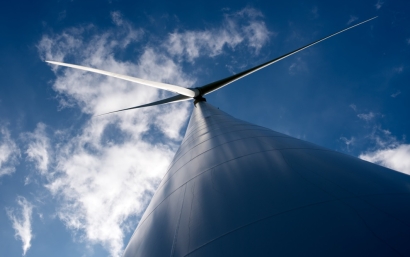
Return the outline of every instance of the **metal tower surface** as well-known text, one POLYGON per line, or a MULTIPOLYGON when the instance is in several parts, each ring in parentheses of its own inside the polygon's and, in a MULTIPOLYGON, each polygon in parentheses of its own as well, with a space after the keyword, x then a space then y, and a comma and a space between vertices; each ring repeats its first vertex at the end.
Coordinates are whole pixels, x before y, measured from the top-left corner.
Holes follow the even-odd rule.
POLYGON ((410 255, 410 176, 258 126, 236 119, 203 101, 196 104, 183 141, 159 187, 125 250, 124 257, 147 256, 397 256, 410 255))

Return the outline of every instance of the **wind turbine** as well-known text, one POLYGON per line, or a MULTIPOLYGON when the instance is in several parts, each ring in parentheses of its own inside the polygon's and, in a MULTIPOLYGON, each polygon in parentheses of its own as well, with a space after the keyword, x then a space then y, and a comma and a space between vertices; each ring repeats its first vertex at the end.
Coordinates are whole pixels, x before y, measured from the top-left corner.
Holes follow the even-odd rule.
POLYGON ((196 88, 190 88, 150 81, 91 68, 58 62, 46 61, 54 64, 102 74, 177 93, 175 96, 151 103, 119 110, 115 112, 193 99, 195 104, 185 136, 168 170, 140 221, 124 252, 124 257, 145 256, 397 256, 410 255, 410 176, 261 127, 236 119, 207 103, 204 96, 252 73, 338 34, 376 18, 375 17, 335 33, 260 65, 224 79, 196 88))

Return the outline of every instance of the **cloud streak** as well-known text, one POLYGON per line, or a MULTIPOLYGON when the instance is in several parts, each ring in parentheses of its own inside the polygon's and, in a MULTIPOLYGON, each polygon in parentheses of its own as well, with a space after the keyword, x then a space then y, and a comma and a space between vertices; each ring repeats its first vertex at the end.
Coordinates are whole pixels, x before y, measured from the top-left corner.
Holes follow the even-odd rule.
POLYGON ((15 170, 15 165, 17 165, 20 154, 20 151, 15 142, 11 138, 9 130, 4 126, 0 128, 0 177, 12 174, 15 170))
POLYGON ((212 57, 222 54, 224 47, 233 49, 243 42, 249 48, 253 49, 255 53, 259 53, 260 49, 269 41, 270 36, 275 34, 268 30, 264 22, 261 20, 263 17, 262 13, 252 8, 245 8, 238 12, 226 14, 223 22, 221 26, 216 27, 204 30, 194 31, 184 31, 182 32, 176 31, 170 34, 164 45, 168 52, 174 56, 181 58, 185 58, 192 63, 197 58, 204 55, 212 57))
POLYGON ((395 98, 396 97, 401 94, 401 91, 400 90, 396 92, 392 94, 391 93, 391 97, 395 98))
POLYGON ((42 175, 46 175, 49 165, 50 161, 51 149, 50 143, 45 131, 46 127, 44 123, 38 123, 37 127, 33 133, 28 133, 24 136, 27 138, 28 144, 26 151, 27 160, 34 163, 36 168, 42 175))
POLYGON ((31 241, 33 237, 32 231, 31 224, 33 205, 29 202, 23 197, 19 196, 17 199, 18 208, 10 208, 6 209, 8 216, 12 223, 12 225, 15 231, 15 235, 16 239, 22 240, 23 257, 25 255, 31 246, 31 241))
POLYGON ((346 145, 347 151, 350 151, 350 147, 354 145, 356 140, 354 137, 352 137, 349 139, 345 137, 340 137, 340 140, 346 145))

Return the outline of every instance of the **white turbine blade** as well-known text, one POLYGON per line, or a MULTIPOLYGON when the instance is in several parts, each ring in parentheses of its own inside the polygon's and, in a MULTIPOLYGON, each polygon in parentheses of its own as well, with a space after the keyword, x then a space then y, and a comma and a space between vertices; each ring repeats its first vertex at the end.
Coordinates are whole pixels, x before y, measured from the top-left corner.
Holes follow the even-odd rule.
POLYGON ((191 89, 169 84, 151 81, 133 77, 125 75, 118 74, 111 72, 106 71, 87 67, 76 65, 64 63, 52 61, 45 61, 48 63, 77 69, 92 72, 109 76, 121 79, 132 82, 165 90, 184 95, 184 96, 193 97, 197 96, 199 93, 199 91, 195 89, 191 89))
POLYGON ((100 116, 112 113, 128 110, 134 109, 151 106, 160 105, 168 103, 184 101, 191 99, 192 98, 187 96, 181 95, 177 95, 175 96, 161 100, 154 102, 138 106, 136 106, 119 110, 106 113, 98 115, 96 116, 100 116))

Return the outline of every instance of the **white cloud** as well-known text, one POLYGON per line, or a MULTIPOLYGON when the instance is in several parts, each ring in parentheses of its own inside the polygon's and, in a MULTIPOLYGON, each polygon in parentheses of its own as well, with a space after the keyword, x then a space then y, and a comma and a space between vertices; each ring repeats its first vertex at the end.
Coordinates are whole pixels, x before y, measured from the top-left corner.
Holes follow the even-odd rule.
POLYGON ((23 197, 19 196, 17 199, 17 203, 19 206, 19 208, 6 208, 9 219, 12 221, 12 225, 15 231, 15 238, 21 240, 23 244, 22 246, 23 250, 23 257, 31 246, 31 241, 33 237, 32 232, 31 224, 32 214, 33 205, 29 202, 23 197))
POLYGON ((358 17, 351 15, 350 16, 350 17, 347 23, 347 25, 348 25, 356 21, 357 19, 358 21, 358 17))
POLYGON ((403 134, 403 138, 400 140, 395 137, 389 130, 381 128, 380 124, 375 126, 374 125, 372 131, 367 137, 369 140, 369 149, 363 152, 359 156, 359 158, 371 162, 396 170, 410 175, 410 145, 405 143, 404 141, 406 137, 403 134))
POLYGON ((49 182, 48 187, 52 194, 63 198, 58 215, 70 229, 85 231, 84 238, 93 243, 100 243, 109 250, 112 256, 119 256, 122 250, 124 233, 130 224, 135 225, 135 222, 126 221, 131 216, 136 216, 142 213, 173 156, 173 150, 163 144, 153 145, 140 139, 132 137, 122 144, 109 143, 105 146, 100 142, 91 142, 98 139, 94 126, 98 127, 102 126, 96 122, 90 122, 84 130, 82 134, 72 142, 64 146, 58 156, 58 166, 59 176, 49 182), (83 148, 85 144, 92 144, 92 150, 83 148))
POLYGON ((355 111, 357 111, 357 106, 354 104, 350 104, 349 107, 353 109, 355 111))
POLYGON ((378 150, 362 154, 358 157, 364 160, 371 162, 399 171, 403 173, 410 174, 410 144, 401 144, 391 148, 383 149, 378 150))
POLYGON ((359 118, 368 122, 374 118, 375 116, 376 115, 372 112, 368 112, 370 113, 365 114, 367 113, 362 113, 357 115, 358 118, 359 116, 359 118))
POLYGON ((15 165, 19 164, 18 163, 18 159, 20 154, 20 151, 16 144, 11 138, 10 133, 7 128, 4 126, 0 128, 0 177, 4 175, 8 175, 12 174, 15 170, 15 165))
MULTIPOLYGON (((76 232, 80 231, 83 239, 92 244, 97 243, 102 245, 110 252, 111 256, 120 256, 123 248, 123 240, 125 233, 135 228, 136 223, 147 205, 172 158, 181 138, 181 130, 188 118, 190 105, 186 102, 123 112, 91 118, 83 124, 80 131, 61 131, 62 136, 52 142, 54 167, 53 176, 47 176, 47 186, 52 195, 61 199, 57 215, 65 223, 68 228, 76 232)), ((258 34, 264 24, 255 20, 262 15, 252 8, 232 15, 236 17, 247 17, 248 21, 242 27, 236 24, 234 18, 226 18, 221 28, 214 28, 209 30, 176 32, 168 36, 163 44, 145 45, 138 48, 143 49, 142 53, 131 62, 118 60, 113 53, 124 53, 132 43, 138 43, 144 34, 140 29, 135 29, 118 13, 111 13, 116 28, 102 33, 91 26, 69 29, 57 35, 44 35, 38 46, 39 53, 44 58, 61 61, 68 60, 78 64, 152 80, 166 82, 182 86, 192 86, 196 79, 184 73, 179 58, 191 60, 203 56, 214 56, 221 53, 223 45, 235 46, 244 43, 257 51, 263 44, 264 37, 258 34), (261 42, 256 43, 250 37, 260 37, 261 42), (248 32, 237 30, 240 28, 248 28, 248 32), (218 38, 212 33, 219 33, 222 39, 218 38), (252 21, 260 25, 255 26, 252 21)), ((60 95, 62 107, 78 106, 83 113, 93 115, 150 102, 167 97, 168 93, 155 89, 95 74, 64 68, 53 67, 56 77, 52 88, 60 95)), ((32 151, 32 158, 37 164, 39 169, 47 167, 44 156, 46 151, 32 151)), ((44 138, 39 136, 32 142, 38 142, 31 149, 47 149, 44 138)), ((44 135, 39 128, 34 134, 44 135)))
POLYGON ((164 45, 168 52, 177 57, 184 57, 191 62, 200 56, 206 55, 212 57, 222 53, 225 46, 233 49, 243 42, 258 54, 261 48, 269 41, 269 37, 275 34, 268 30, 265 24, 261 19, 263 16, 261 12, 252 8, 245 8, 240 11, 235 13, 226 14, 222 26, 204 30, 193 31, 175 32, 170 34, 164 45))
POLYGON ((33 133, 28 133, 24 136, 28 139, 28 144, 26 152, 28 160, 34 163, 36 168, 40 173, 44 175, 47 173, 50 161, 51 149, 50 143, 45 131, 46 127, 44 123, 39 123, 33 133))
POLYGON ((375 5, 376 9, 379 10, 382 6, 384 3, 383 1, 379 0, 378 0, 376 4, 375 5))

